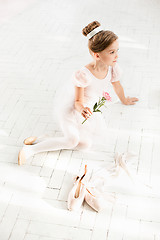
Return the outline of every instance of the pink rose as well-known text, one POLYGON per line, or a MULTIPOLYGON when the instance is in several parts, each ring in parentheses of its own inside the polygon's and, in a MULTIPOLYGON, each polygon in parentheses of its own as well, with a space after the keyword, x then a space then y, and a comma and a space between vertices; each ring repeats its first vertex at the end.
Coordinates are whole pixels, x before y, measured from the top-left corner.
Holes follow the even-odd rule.
MULTIPOLYGON (((102 113, 100 109, 103 105, 105 105, 106 100, 109 101, 111 101, 111 97, 110 97, 109 93, 105 92, 103 92, 103 97, 98 99, 100 100, 94 104, 93 108, 93 112, 101 112, 102 113)), ((83 124, 87 119, 86 119, 81 123, 83 124)))
POLYGON ((110 97, 109 93, 105 92, 103 92, 103 96, 107 101, 111 101, 111 97, 110 97))

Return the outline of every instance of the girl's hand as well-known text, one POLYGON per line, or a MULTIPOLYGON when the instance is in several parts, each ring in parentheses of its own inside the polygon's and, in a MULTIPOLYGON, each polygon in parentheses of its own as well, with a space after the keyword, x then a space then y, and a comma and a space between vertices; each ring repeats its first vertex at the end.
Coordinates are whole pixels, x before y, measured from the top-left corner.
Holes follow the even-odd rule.
POLYGON ((124 102, 125 105, 134 105, 135 103, 135 102, 139 101, 139 99, 134 97, 130 98, 132 97, 127 97, 124 102))
POLYGON ((90 109, 91 108, 85 107, 81 110, 81 115, 86 119, 88 119, 92 114, 92 113, 90 109))

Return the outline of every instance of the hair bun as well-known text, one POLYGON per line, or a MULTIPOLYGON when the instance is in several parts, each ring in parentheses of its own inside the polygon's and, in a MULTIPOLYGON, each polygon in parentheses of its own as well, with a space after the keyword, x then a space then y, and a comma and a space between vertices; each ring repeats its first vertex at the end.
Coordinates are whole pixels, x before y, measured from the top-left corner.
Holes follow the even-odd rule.
POLYGON ((85 37, 86 36, 93 30, 101 25, 98 21, 94 21, 90 23, 84 28, 83 27, 82 33, 85 37))

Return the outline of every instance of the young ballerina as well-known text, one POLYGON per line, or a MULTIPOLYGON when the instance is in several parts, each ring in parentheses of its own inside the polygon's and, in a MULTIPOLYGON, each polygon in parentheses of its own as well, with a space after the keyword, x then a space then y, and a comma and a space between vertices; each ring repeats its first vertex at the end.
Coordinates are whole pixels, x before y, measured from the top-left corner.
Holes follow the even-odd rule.
POLYGON ((18 164, 21 165, 25 163, 26 159, 34 155, 34 154, 46 151, 54 151, 62 149, 89 148, 92 144, 93 136, 97 130, 97 126, 101 126, 102 114, 94 114, 91 109, 95 103, 102 95, 103 91, 107 91, 108 82, 111 82, 114 90, 122 103, 126 105, 133 105, 138 99, 134 97, 125 97, 124 91, 120 81, 121 72, 117 62, 119 46, 117 35, 110 31, 102 29, 99 22, 95 21, 88 24, 82 31, 83 35, 87 37, 88 43, 89 51, 93 58, 93 61, 74 73, 72 81, 72 87, 74 91, 68 88, 69 95, 67 93, 67 89, 65 89, 65 97, 61 98, 61 105, 57 106, 59 118, 59 122, 64 135, 63 137, 45 138, 30 137, 25 139, 23 147, 18 156, 18 164), (82 125, 82 117, 88 120, 82 125))

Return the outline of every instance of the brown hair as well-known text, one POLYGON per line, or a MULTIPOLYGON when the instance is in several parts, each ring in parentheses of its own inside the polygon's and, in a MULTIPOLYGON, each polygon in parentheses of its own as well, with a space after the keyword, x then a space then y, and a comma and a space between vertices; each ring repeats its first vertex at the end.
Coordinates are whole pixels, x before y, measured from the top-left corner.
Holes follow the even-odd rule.
MULTIPOLYGON (((118 39, 118 36, 111 31, 105 30, 103 30, 99 32, 98 33, 88 40, 88 46, 91 51, 95 53, 97 53, 102 51, 110 45, 117 39, 118 39)), ((98 21, 94 21, 90 23, 84 28, 83 28, 82 32, 84 36, 86 36, 93 30, 101 25, 98 21)))

